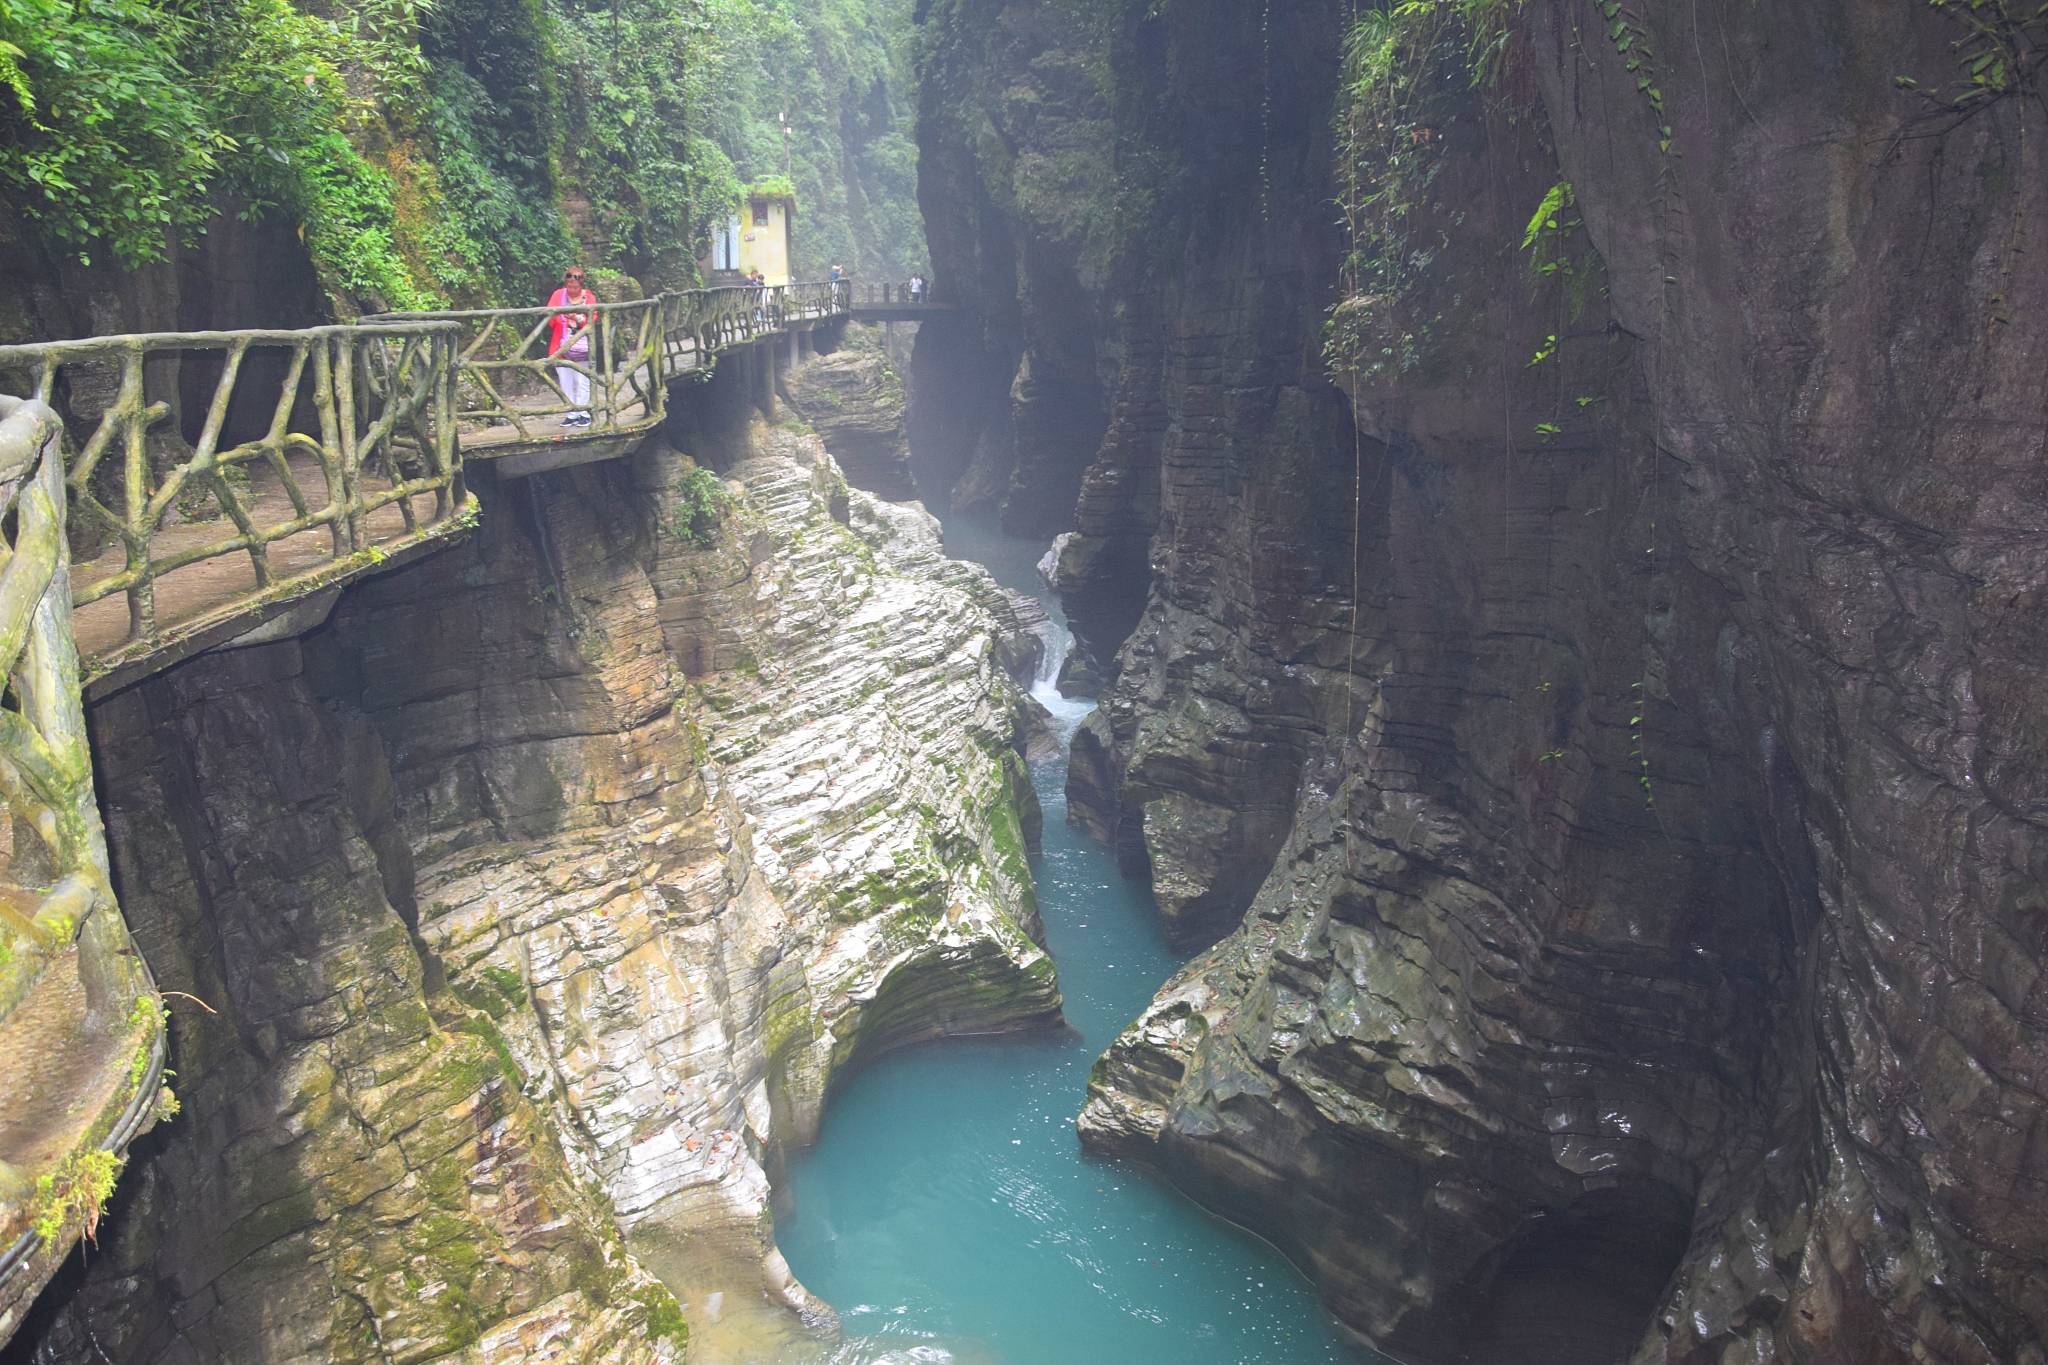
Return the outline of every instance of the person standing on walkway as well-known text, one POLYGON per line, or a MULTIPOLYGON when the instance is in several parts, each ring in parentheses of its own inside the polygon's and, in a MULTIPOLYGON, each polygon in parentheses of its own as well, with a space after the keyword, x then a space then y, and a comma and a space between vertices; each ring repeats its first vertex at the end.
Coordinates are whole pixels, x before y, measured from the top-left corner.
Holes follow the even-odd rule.
MULTIPOLYGON (((555 373, 570 411, 562 418, 565 426, 590 426, 589 400, 590 380, 587 370, 590 354, 589 337, 592 315, 587 312, 557 312, 550 319, 549 355, 567 363, 556 366, 555 373)), ((595 295, 586 287, 585 271, 572 265, 565 273, 562 285, 549 298, 547 307, 565 309, 596 305, 595 295)))

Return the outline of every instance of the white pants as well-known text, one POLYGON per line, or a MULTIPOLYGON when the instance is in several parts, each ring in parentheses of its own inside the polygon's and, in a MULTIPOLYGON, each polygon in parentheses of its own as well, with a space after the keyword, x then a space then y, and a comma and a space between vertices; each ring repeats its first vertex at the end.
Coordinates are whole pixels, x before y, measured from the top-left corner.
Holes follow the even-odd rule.
POLYGON ((556 369, 557 377, 566 398, 574 410, 568 416, 586 416, 589 400, 589 376, 580 370, 559 365, 556 369))

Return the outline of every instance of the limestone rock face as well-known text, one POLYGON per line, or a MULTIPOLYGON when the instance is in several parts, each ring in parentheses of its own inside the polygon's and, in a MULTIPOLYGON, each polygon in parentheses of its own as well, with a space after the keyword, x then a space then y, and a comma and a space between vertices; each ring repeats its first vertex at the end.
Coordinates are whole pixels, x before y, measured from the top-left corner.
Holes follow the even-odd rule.
POLYGON ((1024 715, 1000 661, 987 574, 943 559, 928 517, 853 493, 815 439, 757 427, 730 475, 715 544, 697 545, 671 504, 686 461, 668 451, 495 491, 474 547, 362 585, 306 640, 201 658, 99 709, 114 849, 141 938, 168 986, 205 997, 223 1012, 175 1020, 184 1115, 145 1163, 108 1246, 42 1339, 43 1359, 93 1361, 87 1331, 114 1360, 658 1360, 682 1319, 655 1275, 680 1292, 697 1353, 718 1359, 722 1331, 767 1336, 831 1318, 791 1278, 773 1246, 768 1176, 782 1144, 809 1140, 833 1075, 887 1048, 953 1030, 992 1031, 1058 1020, 1054 967, 1040 946, 1024 847, 1038 816, 1015 747, 1024 715))
POLYGON ((88 1271, 35 1346, 40 1361, 115 1361, 680 1360, 675 1302, 631 1261, 604 1211, 581 1187, 490 1019, 427 984, 438 968, 411 930, 404 849, 392 820, 388 757, 361 719, 336 715, 311 686, 303 647, 292 641, 202 659, 96 707, 92 715, 115 869, 136 939, 172 996, 180 1120, 131 1165, 88 1271))
POLYGON ((1625 61, 1573 5, 1529 4, 1504 56, 1504 105, 1456 104, 1439 126, 1441 167, 1416 223, 1432 247, 1426 346, 1408 371, 1332 382, 1320 346, 1345 247, 1328 225, 1342 7, 1131 2, 1105 22, 1120 165, 1182 167, 1121 243, 1108 430, 1053 570, 1079 637, 1111 682, 1074 744, 1071 817, 1110 842, 1187 940, 1211 943, 1098 1064, 1081 1124, 1085 1141, 1156 1166, 1183 1189, 1283 1246, 1345 1321, 1417 1361, 2039 1362, 2048 1331, 2045 975, 2041 596, 2048 558, 2037 359, 2048 347, 2048 276, 2016 265, 2048 249, 2048 183, 2038 106, 2007 98, 1949 129, 1892 78, 1953 85, 1955 28, 1937 6, 1785 6, 1647 20, 1674 152, 1625 61), (1576 319, 1513 250, 1546 190, 1570 180, 1599 284, 1576 319))
POLYGON ((832 353, 807 359, 783 375, 784 393, 793 407, 817 432, 852 486, 890 500, 908 500, 918 495, 910 470, 904 389, 878 341, 865 346, 856 342, 832 353))

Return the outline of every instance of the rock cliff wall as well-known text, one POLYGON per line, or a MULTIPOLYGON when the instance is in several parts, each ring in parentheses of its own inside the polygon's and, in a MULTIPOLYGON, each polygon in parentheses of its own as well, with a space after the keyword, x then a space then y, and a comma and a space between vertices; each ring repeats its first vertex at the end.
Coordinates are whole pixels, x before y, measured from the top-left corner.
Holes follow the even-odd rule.
POLYGON ((995 512, 1015 534, 1050 536, 1065 528, 1082 471, 1100 440, 1106 418, 1100 339, 1107 335, 1101 286, 1107 224, 1096 211, 1111 172, 1104 70, 1091 59, 1089 15, 1060 3, 919 2, 925 49, 919 70, 920 203, 932 252, 935 298, 960 305, 959 315, 923 322, 916 342, 910 434, 922 492, 934 505, 995 512))
POLYGON ((888 329, 849 325, 840 348, 797 365, 781 375, 782 393, 801 417, 814 428, 852 485, 884 499, 907 500, 917 497, 906 430, 906 400, 903 382, 888 351, 888 329))
MULTIPOLYGON (((1539 0, 1514 17, 1493 75, 1401 134, 1431 167, 1412 207, 1424 265, 1410 297, 1345 303, 1421 322, 1412 356, 1329 376, 1322 325, 1350 273, 1331 205, 1347 192, 1331 133, 1350 115, 1340 65, 1351 10, 1335 3, 1122 5, 1075 59, 1108 62, 1118 176, 1148 189, 1109 271, 1109 429, 1084 479, 1057 578, 1081 642, 1111 686, 1075 748, 1071 800, 1190 941, 1213 941, 1098 1066, 1081 1130, 1285 1247, 1348 1324, 1420 1360, 2038 1361, 2048 1322, 2042 907, 2047 694, 2041 650, 2048 277, 2026 267, 2048 244, 2048 128, 2035 87, 1959 109, 1954 19, 1922 3, 1624 12, 1539 0), (1520 249, 1533 210, 1561 180, 1576 192, 1561 228, 1586 279, 1577 304, 1520 249)), ((978 186, 941 147, 925 161, 935 260, 978 186)), ((1031 70, 984 46, 978 89, 1027 89, 1031 70)), ((974 239, 1031 241, 1035 224, 1012 214, 974 239)), ((985 32, 1042 7, 1018 0, 974 19, 985 32)))
POLYGON ((1038 932, 1025 853, 1038 816, 1018 755, 1024 713, 1001 664, 1003 599, 984 573, 943 560, 930 518, 851 490, 815 438, 756 424, 703 439, 728 492, 712 536, 676 491, 692 462, 660 445, 621 463, 492 488, 475 545, 358 587, 311 637, 198 658, 99 707, 94 717, 123 902, 166 986, 205 999, 174 1021, 183 1116, 134 1169, 88 1271, 54 1297, 17 1347, 43 1361, 672 1359, 687 1316, 696 1354, 720 1359, 720 1332, 773 1332, 831 1316, 795 1285, 773 1247, 768 1177, 784 1144, 809 1140, 834 1074, 881 1050, 951 1030, 994 1031, 1057 1020, 1060 998, 1038 932))

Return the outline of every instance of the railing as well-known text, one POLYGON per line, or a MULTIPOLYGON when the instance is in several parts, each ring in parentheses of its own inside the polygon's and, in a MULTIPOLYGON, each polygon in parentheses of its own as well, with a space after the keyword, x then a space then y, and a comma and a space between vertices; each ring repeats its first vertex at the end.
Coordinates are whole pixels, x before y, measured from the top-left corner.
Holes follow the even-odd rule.
POLYGON ((146 648, 166 642, 158 617, 157 586, 167 574, 221 556, 245 555, 255 583, 240 605, 287 596, 335 562, 372 548, 371 518, 394 507, 407 537, 462 514, 468 506, 454 421, 455 325, 416 321, 300 330, 138 335, 0 348, 0 376, 23 376, 36 400, 69 409, 79 441, 64 481, 86 532, 105 533, 119 544, 120 567, 87 576, 72 592, 78 608, 120 592, 128 599, 127 643, 146 648), (168 400, 149 398, 147 376, 175 377, 188 395, 212 381, 196 436, 185 450, 168 400), (329 535, 324 556, 298 541, 285 564, 272 563, 272 548, 323 527, 329 535), (216 533, 197 517, 210 502, 226 525, 216 533), (430 495, 433 509, 423 518, 414 499, 430 495), (102 474, 110 455, 119 465, 102 474))
MULTIPOLYGON (((151 1117, 163 1062, 162 1015, 146 968, 133 950, 111 886, 79 688, 78 662, 72 638, 61 421, 46 404, 0 395, 0 523, 12 532, 0 538, 0 674, 12 682, 0 714, 0 786, 8 819, 0 851, 0 1018, 10 1055, 28 1058, 27 1073, 47 1067, 65 1083, 41 1095, 46 1109, 0 1153, 0 1227, 10 1234, 0 1249, 0 1321, 15 1318, 98 1207, 98 1194, 74 1207, 60 1197, 84 1152, 121 1152, 151 1117)), ((29 1120, 11 1101, 18 1091, 0 1093, 9 1120, 29 1120)), ((11 1087, 31 1080, 18 1070, 5 1079, 11 1087)))
MULTIPOLYGON (((801 323, 845 314, 852 294, 846 283, 699 290, 582 309, 524 309, 395 316, 303 330, 137 335, 0 347, 0 387, 28 397, 0 395, 0 678, 0 977, 0 1030, 37 1028, 35 1039, 7 1038, 7 1054, 64 1071, 63 1104, 31 1141, 0 1124, 0 1322, 14 1319, 97 1209, 99 1196, 33 1212, 22 1193, 71 1179, 90 1150, 119 1153, 151 1118, 164 1055, 162 1015, 147 968, 132 947, 111 887, 81 701, 80 646, 102 681, 127 677, 251 628, 254 609, 281 607, 465 524, 473 510, 461 463, 465 427, 484 444, 533 439, 537 420, 574 411, 561 371, 589 378, 592 428, 629 431, 661 419, 668 379, 710 366, 719 351, 801 323), (546 355, 552 317, 586 311, 587 359, 546 355), (72 578, 73 536, 110 547, 72 578), (125 624, 108 599, 125 596, 125 624)), ((0 1119, 20 1109, 0 1080, 0 1119)))
POLYGON ((895 309, 912 309, 917 308, 950 309, 950 305, 935 302, 928 284, 922 293, 914 291, 908 283, 865 283, 858 286, 849 286, 849 307, 883 307, 895 309))
MULTIPOLYGON (((78 936, 79 968, 89 1008, 102 1015, 127 1009, 122 989, 140 980, 120 955, 127 938, 113 906, 99 816, 92 795, 90 758, 78 684, 78 661, 72 641, 66 507, 60 423, 49 406, 0 395, 0 525, 12 512, 13 542, 0 550, 0 673, 12 681, 7 704, 0 708, 0 785, 16 827, 5 851, 6 883, 0 886, 0 914, 17 933, 62 926, 78 936), (33 835, 41 849, 21 847, 16 841, 33 835)), ((7 987, 0 987, 0 1011, 15 1003, 7 987)), ((19 966, 19 955, 9 955, 8 969, 19 966)))
POLYGON ((503 440, 536 440, 545 420, 588 411, 594 427, 615 428, 659 418, 663 405, 660 380, 666 321, 663 300, 657 298, 581 307, 479 310, 383 315, 362 325, 388 325, 400 318, 444 323, 458 330, 456 415, 467 437, 497 432, 503 440), (549 338, 558 315, 588 319, 565 333, 560 354, 548 354, 549 338), (589 402, 573 402, 564 383, 567 375, 579 375, 588 383, 589 402), (582 360, 571 357, 578 348, 587 352, 582 360))
POLYGON ((656 426, 665 414, 667 381, 708 367, 718 352, 785 330, 793 323, 828 319, 849 311, 852 287, 844 281, 770 286, 743 285, 665 293, 649 299, 607 304, 381 315, 365 321, 381 325, 405 319, 449 322, 459 327, 457 415, 470 448, 565 437, 629 434, 656 426), (565 316, 585 319, 562 335, 557 353, 550 355, 554 319, 565 316), (564 380, 573 374, 589 382, 589 403, 573 401, 564 380), (588 412, 591 421, 579 429, 564 431, 562 419, 588 412), (569 358, 580 340, 588 354, 583 360, 569 358))

